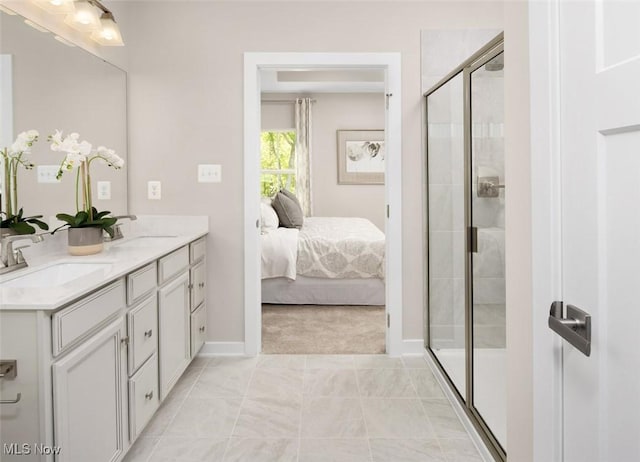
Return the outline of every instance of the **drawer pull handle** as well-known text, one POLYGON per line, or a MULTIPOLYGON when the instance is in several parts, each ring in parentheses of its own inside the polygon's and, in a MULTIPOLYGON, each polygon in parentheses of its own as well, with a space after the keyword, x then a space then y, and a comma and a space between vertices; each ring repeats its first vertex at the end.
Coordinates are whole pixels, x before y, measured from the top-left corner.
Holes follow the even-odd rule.
POLYGON ((121 339, 121 344, 124 345, 128 345, 129 343, 129 338, 130 337, 126 336, 121 339))
POLYGON ((153 390, 145 394, 145 399, 147 400, 151 400, 153 397, 153 390))
POLYGON ((17 395, 15 399, 11 400, 0 400, 0 404, 14 404, 18 403, 21 399, 21 393, 17 393, 17 395))
POLYGON ((150 330, 144 332, 144 337, 147 338, 151 338, 153 334, 153 333, 152 329, 148 329, 150 330))
POLYGON ((204 332, 205 330, 205 326, 201 326, 199 329, 199 332, 204 332))

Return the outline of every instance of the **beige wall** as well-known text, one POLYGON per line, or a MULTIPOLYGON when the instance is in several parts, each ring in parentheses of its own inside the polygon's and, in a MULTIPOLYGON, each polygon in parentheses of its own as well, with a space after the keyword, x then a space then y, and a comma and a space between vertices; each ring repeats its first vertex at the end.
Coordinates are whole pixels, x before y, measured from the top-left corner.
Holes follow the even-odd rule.
MULTIPOLYGON (((317 101, 313 105, 312 141, 312 182, 313 212, 315 216, 334 216, 363 217, 374 223, 380 230, 384 231, 385 190, 384 185, 338 185, 337 180, 337 149, 336 130, 347 129, 384 129, 384 95, 369 93, 323 93, 308 95, 317 101)), ((284 129, 294 126, 292 105, 274 104, 264 104, 262 110, 262 129, 284 129)), ((265 98, 278 99, 286 98, 294 99, 297 95, 273 95, 265 98)))
POLYGON ((209 341, 242 341, 244 329, 243 308, 243 53, 249 51, 402 52, 403 242, 403 337, 407 339, 422 338, 423 253, 422 248, 422 101, 420 75, 420 30, 428 28, 501 28, 503 12, 501 3, 423 2, 258 3, 244 2, 203 3, 199 2, 129 2, 127 6, 127 22, 137 27, 128 29, 130 101, 130 142, 132 181, 130 187, 131 212, 136 213, 205 214, 210 216, 209 259, 210 276, 209 301, 209 341), (203 162, 221 164, 223 182, 219 184, 200 184, 196 182, 196 165, 203 162), (147 180, 162 180, 163 200, 155 201, 146 200, 147 180))
POLYGON ((508 444, 507 451, 509 460, 521 462, 533 461, 533 379, 532 296, 531 175, 529 79, 528 4, 524 2, 505 2, 505 166, 506 198, 505 225, 507 230, 505 259, 506 263, 507 349, 507 436, 508 444))

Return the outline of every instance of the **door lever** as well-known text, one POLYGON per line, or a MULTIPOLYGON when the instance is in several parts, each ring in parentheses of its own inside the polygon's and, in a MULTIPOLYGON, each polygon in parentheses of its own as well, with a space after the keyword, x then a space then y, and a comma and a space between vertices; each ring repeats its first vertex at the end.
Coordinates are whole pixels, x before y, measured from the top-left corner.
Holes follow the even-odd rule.
POLYGON ((552 303, 548 320, 549 327, 586 356, 590 356, 591 350, 591 316, 584 311, 572 305, 567 305, 567 318, 563 317, 563 302, 556 301, 552 303))

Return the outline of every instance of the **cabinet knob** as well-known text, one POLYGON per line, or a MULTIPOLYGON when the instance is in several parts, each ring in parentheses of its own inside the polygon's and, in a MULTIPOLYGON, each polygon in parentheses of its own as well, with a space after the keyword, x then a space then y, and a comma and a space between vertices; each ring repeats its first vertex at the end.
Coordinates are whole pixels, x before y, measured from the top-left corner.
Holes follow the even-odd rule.
POLYGON ((150 392, 149 390, 149 392, 145 394, 145 398, 146 400, 150 400, 152 399, 154 394, 152 389, 150 392))
POLYGON ((200 288, 204 288, 205 284, 204 282, 200 282, 199 285, 200 288))
POLYGON ((129 338, 130 337, 126 336, 121 339, 121 344, 124 345, 128 345, 129 343, 129 338))
POLYGON ((191 283, 188 284, 188 289, 193 289, 193 284, 191 283))
POLYGON ((150 330, 144 332, 144 337, 147 338, 151 338, 153 334, 153 333, 152 329, 148 329, 150 330))
POLYGON ((205 327, 204 325, 200 327, 199 330, 201 332, 205 332, 205 327))

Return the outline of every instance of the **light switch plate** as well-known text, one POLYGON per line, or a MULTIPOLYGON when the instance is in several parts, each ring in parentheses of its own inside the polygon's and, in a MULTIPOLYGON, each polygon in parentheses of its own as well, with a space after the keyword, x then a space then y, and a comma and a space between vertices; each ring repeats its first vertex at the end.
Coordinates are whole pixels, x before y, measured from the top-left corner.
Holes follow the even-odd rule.
POLYGON ((161 198, 161 182, 159 181, 148 181, 148 199, 153 200, 160 200, 161 198))
POLYGON ((217 183, 221 182, 221 165, 217 164, 199 164, 198 167, 198 182, 203 183, 217 183))
POLYGON ((58 165, 38 165, 37 168, 37 183, 58 183, 62 180, 55 179, 60 168, 58 165))
POLYGON ((111 198, 111 182, 109 181, 98 181, 97 184, 97 196, 98 200, 110 200, 111 198))

